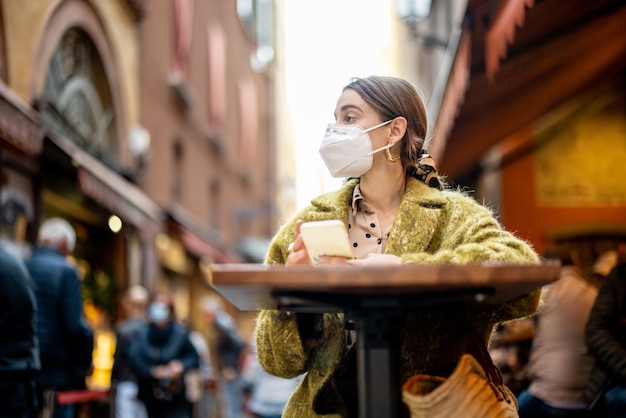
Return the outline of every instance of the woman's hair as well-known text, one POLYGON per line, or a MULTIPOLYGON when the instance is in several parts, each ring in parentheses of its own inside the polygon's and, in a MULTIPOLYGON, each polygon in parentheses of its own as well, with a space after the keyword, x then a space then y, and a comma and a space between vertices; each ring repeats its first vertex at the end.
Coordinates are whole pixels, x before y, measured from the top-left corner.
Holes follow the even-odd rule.
POLYGON ((353 89, 370 105, 380 114, 382 122, 402 116, 407 120, 407 130, 401 142, 400 155, 402 164, 406 174, 420 179, 433 187, 442 188, 442 183, 437 174, 434 162, 426 153, 425 143, 428 130, 427 113, 424 102, 420 94, 412 84, 401 78, 385 76, 371 76, 363 78, 353 78, 349 84, 342 90, 353 89))

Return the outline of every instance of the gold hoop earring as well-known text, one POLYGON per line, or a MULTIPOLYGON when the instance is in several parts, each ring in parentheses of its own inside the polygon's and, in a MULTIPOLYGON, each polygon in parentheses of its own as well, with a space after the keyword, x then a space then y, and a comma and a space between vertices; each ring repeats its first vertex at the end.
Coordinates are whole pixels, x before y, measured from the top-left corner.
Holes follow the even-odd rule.
POLYGON ((399 155, 395 157, 391 155, 389 148, 386 148, 385 151, 385 156, 388 162, 394 163, 398 162, 400 160, 400 156, 399 155))

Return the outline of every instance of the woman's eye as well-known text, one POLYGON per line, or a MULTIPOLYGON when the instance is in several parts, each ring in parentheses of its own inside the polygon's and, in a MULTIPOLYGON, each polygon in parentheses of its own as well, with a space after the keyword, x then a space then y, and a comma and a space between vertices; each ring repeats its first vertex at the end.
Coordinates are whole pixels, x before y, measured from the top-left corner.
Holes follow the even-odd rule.
POLYGON ((350 123, 354 121, 355 119, 356 118, 352 115, 347 115, 345 116, 343 121, 346 123, 350 123))

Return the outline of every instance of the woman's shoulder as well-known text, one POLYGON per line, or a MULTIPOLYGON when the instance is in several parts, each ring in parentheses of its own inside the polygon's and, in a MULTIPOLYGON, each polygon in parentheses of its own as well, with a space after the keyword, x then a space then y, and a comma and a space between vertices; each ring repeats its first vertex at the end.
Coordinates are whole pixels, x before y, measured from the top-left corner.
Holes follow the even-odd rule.
POLYGON ((453 204, 477 206, 483 206, 473 196, 469 190, 458 187, 454 188, 450 186, 447 186, 443 189, 434 188, 429 186, 417 179, 409 178, 407 181, 406 193, 412 198, 420 201, 421 202, 430 202, 441 205, 449 204, 453 204))
POLYGON ((341 187, 335 190, 318 195, 312 198, 310 204, 306 206, 296 213, 292 218, 293 223, 298 219, 305 221, 311 221, 343 218, 347 213, 347 209, 352 198, 352 194, 354 189, 359 182, 359 179, 350 179, 343 183, 341 187))

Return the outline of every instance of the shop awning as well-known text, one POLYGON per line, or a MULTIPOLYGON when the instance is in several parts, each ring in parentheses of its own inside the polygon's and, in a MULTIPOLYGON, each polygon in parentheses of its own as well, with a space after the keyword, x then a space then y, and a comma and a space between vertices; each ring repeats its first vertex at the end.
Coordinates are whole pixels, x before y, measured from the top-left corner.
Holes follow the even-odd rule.
POLYGON ((43 147, 43 132, 39 125, 36 112, 12 91, 4 82, 0 81, 0 137, 22 152, 32 157, 39 155, 43 147))
POLYGON ((543 1, 515 0, 508 1, 468 0, 468 14, 472 20, 462 29, 472 35, 470 53, 457 54, 456 66, 463 68, 468 55, 469 79, 465 87, 452 75, 447 86, 440 112, 453 115, 452 121, 438 121, 433 144, 440 152, 438 163, 441 172, 453 181, 466 174, 479 165, 481 160, 490 148, 522 129, 563 103, 595 85, 619 76, 626 65, 626 38, 623 34, 626 20, 626 6, 621 0, 573 1, 547 0, 543 1))
POLYGON ((161 208, 153 201, 138 187, 125 179, 69 140, 53 133, 48 133, 47 138, 66 154, 70 157, 77 170, 79 186, 82 192, 123 219, 139 229, 151 228, 150 229, 160 228, 164 217, 161 208))
POLYGON ((241 261, 229 255, 223 248, 222 238, 218 232, 210 227, 198 221, 181 207, 177 206, 168 211, 172 232, 178 235, 181 242, 188 253, 200 259, 206 258, 215 263, 237 263, 241 261))
POLYGON ((505 58, 507 54, 508 46, 514 43, 516 28, 523 27, 527 8, 531 8, 535 5, 535 0, 510 0, 501 3, 501 7, 487 33, 485 40, 485 57, 487 78, 493 82, 496 73, 498 72, 500 64, 500 60, 505 58))
POLYGON ((225 254, 214 246, 182 227, 180 229, 180 237, 183 244, 187 251, 199 258, 206 257, 217 263, 236 263, 236 261, 225 254))

